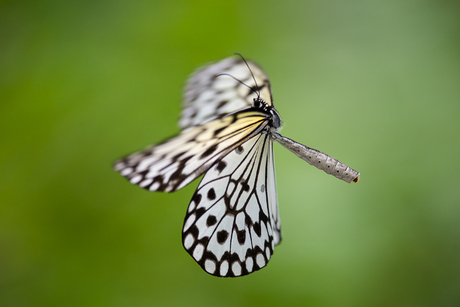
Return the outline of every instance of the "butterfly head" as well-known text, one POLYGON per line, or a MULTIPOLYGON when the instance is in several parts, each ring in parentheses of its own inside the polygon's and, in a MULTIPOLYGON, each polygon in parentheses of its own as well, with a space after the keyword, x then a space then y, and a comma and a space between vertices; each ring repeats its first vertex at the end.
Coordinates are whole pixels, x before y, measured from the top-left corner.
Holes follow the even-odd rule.
MULTIPOLYGON (((258 95, 259 96, 253 99, 253 104, 255 108, 262 109, 265 111, 268 111, 268 107, 269 107, 267 103, 258 95)), ((258 94, 257 92, 256 94, 258 94)))
POLYGON ((270 114, 270 126, 275 129, 277 130, 281 127, 282 121, 281 123, 281 118, 278 112, 271 106, 267 103, 259 96, 253 99, 253 105, 255 108, 263 110, 265 112, 270 114))

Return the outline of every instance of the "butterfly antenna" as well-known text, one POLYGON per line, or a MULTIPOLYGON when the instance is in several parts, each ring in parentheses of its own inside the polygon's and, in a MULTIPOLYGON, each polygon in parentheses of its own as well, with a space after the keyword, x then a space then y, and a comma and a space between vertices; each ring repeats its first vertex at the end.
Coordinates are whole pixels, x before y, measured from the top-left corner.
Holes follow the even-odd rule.
POLYGON ((221 73, 221 74, 214 75, 214 78, 216 78, 220 76, 228 76, 232 78, 241 84, 245 86, 251 90, 259 96, 260 96, 259 93, 254 90, 255 89, 251 87, 246 84, 240 80, 229 74, 225 73, 221 73))
POLYGON ((257 94, 260 98, 260 93, 258 85, 253 73, 250 67, 244 57, 239 53, 233 53, 236 55, 240 56, 242 60, 243 60, 250 72, 253 79, 258 90, 257 89, 257 94))

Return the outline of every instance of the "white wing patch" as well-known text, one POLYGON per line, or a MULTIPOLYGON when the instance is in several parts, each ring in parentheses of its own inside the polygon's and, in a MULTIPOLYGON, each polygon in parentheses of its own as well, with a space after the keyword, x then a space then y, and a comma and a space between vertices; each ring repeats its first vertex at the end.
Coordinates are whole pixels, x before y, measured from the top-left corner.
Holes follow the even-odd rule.
POLYGON ((248 61, 257 83, 257 87, 246 65, 241 59, 232 57, 202 68, 197 70, 191 77, 187 83, 184 95, 183 111, 178 125, 183 129, 202 124, 218 117, 224 115, 249 107, 253 106, 253 99, 258 97, 254 90, 260 90, 260 96, 271 106, 273 105, 270 84, 267 76, 264 72, 257 64, 248 61), (219 74, 228 74, 243 82, 253 90, 243 85, 228 75, 215 76, 219 74))
POLYGON ((261 133, 233 150, 210 168, 201 181, 189 205, 184 222, 183 233, 183 246, 205 271, 212 275, 227 277, 235 277, 249 274, 265 266, 273 253, 273 247, 281 241, 281 233, 277 200, 273 155, 272 141, 267 133, 261 133))

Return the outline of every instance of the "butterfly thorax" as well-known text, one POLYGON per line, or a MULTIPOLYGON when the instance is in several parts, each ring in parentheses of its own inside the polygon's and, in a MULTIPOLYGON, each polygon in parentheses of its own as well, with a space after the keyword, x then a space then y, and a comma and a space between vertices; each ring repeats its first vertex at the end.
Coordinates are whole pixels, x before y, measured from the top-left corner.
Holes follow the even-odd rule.
POLYGON ((280 128, 282 123, 281 118, 279 114, 275 108, 271 106, 267 103, 260 96, 253 99, 253 101, 254 107, 262 110, 270 115, 270 122, 269 126, 276 131, 280 128))

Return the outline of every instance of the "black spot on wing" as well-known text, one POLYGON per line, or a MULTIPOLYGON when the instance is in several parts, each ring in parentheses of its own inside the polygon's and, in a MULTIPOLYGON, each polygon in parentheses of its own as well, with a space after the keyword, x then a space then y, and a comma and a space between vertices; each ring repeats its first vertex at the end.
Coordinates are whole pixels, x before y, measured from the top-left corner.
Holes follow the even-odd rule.
POLYGON ((194 201, 196 205, 200 204, 202 198, 201 194, 197 193, 196 192, 192 198, 192 201, 194 201))
POLYGON ((237 238, 240 245, 243 245, 245 243, 246 239, 246 230, 242 230, 237 232, 237 238))
POLYGON ((231 121, 230 125, 231 124, 232 124, 236 122, 238 118, 236 115, 233 115, 231 121))
POLYGON ((253 221, 252 220, 249 216, 249 215, 246 214, 245 217, 245 223, 247 226, 251 226, 253 225, 253 221))
POLYGON ((195 212, 196 216, 196 220, 198 220, 206 211, 206 209, 202 207, 201 207, 197 209, 196 210, 195 212))
POLYGON ((176 155, 171 158, 173 160, 171 161, 175 161, 179 160, 179 159, 182 155, 186 154, 186 152, 182 152, 176 155))
POLYGON ((221 160, 222 161, 219 161, 216 167, 216 168, 219 173, 223 171, 227 165, 227 163, 226 162, 221 160))
POLYGON ((214 130, 213 135, 214 137, 218 135, 220 133, 228 127, 221 127, 221 128, 214 130))
POLYGON ((242 186, 242 188, 244 191, 248 191, 250 190, 250 186, 248 185, 246 181, 243 180, 240 182, 242 186))
POLYGON ((265 193, 265 186, 263 183, 260 188, 261 193, 265 193))
POLYGON ((218 145, 216 144, 214 145, 209 148, 204 152, 201 154, 200 159, 201 159, 205 158, 213 153, 217 150, 218 145))
POLYGON ((172 191, 174 191, 187 177, 187 175, 183 173, 184 168, 188 160, 192 158, 191 156, 181 160, 180 162, 176 162, 174 163, 178 163, 177 170, 173 173, 169 179, 169 184, 173 187, 172 191))
POLYGON ((261 227, 260 222, 259 224, 258 222, 254 224, 253 227, 254 230, 258 237, 262 236, 261 235, 261 227))
POLYGON ((224 244, 226 241, 229 235, 229 234, 226 230, 222 230, 217 233, 217 240, 219 244, 224 244))
POLYGON ((216 197, 216 196, 214 188, 213 188, 209 189, 209 190, 207 194, 207 198, 210 200, 214 200, 216 197))
POLYGON ((217 222, 217 220, 215 216, 211 215, 209 215, 207 219, 206 223, 208 227, 215 225, 217 222))
POLYGON ((226 105, 228 102, 228 100, 223 100, 220 102, 219 103, 216 108, 217 109, 219 109, 226 105))

